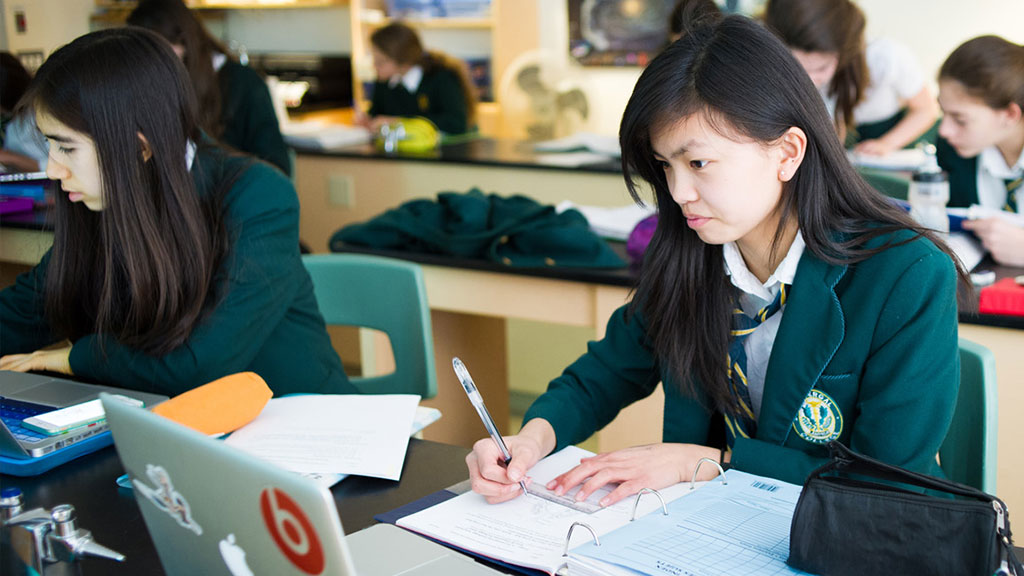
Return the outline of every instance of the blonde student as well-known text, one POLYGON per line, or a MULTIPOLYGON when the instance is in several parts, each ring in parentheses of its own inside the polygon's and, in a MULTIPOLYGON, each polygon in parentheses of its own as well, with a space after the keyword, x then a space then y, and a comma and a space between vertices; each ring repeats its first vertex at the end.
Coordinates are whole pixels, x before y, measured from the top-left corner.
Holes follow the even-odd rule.
POLYGON ((400 117, 423 117, 429 119, 442 133, 459 134, 468 132, 475 128, 475 90, 469 79, 464 63, 446 54, 425 49, 416 31, 404 23, 395 22, 377 30, 371 36, 371 52, 377 79, 374 84, 371 105, 367 115, 358 115, 357 122, 375 131, 383 124, 400 117))
POLYGON ((905 47, 887 38, 879 38, 865 43, 865 16, 851 0, 768 0, 765 10, 765 22, 787 45, 807 72, 825 100, 842 139, 855 142, 855 151, 866 154, 883 155, 913 143, 926 134, 938 118, 938 105, 913 54, 905 47))
POLYGON ((355 393, 332 346, 298 250, 299 201, 289 179, 268 164, 223 149, 199 131, 195 98, 185 68, 164 39, 142 28, 125 27, 86 34, 54 52, 40 68, 21 103, 34 113, 37 126, 49 145, 48 177, 61 183, 55 199, 53 244, 38 264, 0 293, 0 370, 57 372, 117 386, 174 395, 234 372, 257 372, 276 394, 296 392, 355 393))
MULTIPOLYGON (((986 208, 1024 214, 1024 117, 1024 47, 995 36, 982 36, 964 43, 948 57, 939 72, 939 101, 945 113, 939 129, 937 149, 940 166, 950 174, 950 206, 962 207, 978 204, 986 208)), ((964 222, 964 227, 977 235, 997 263, 1013 266, 1024 266, 1024 228, 996 216, 964 222)))
MULTIPOLYGON (((756 22, 737 15, 698 25, 653 60, 640 77, 625 110, 620 130, 625 182, 637 200, 651 191, 660 218, 631 301, 613 314, 604 337, 554 380, 527 412, 521 432, 506 439, 512 458, 507 468, 490 438, 477 442, 467 460, 474 490, 496 503, 516 496, 527 470, 545 454, 582 441, 613 420, 622 408, 649 395, 661 381, 665 390, 663 436, 646 445, 598 455, 552 481, 548 487, 562 493, 582 484, 580 500, 607 483, 619 485, 599 503, 606 506, 644 487, 661 488, 691 477, 698 459, 708 457, 746 471, 798 483, 827 459, 827 443, 833 439, 883 461, 928 474, 941 474, 934 458, 952 417, 959 381, 956 290, 965 277, 944 244, 867 185, 850 165, 813 84, 783 44, 756 22), (725 416, 725 445, 712 445, 710 439, 723 431, 710 429, 716 412, 725 416)), ((703 480, 717 473, 703 466, 703 480)))

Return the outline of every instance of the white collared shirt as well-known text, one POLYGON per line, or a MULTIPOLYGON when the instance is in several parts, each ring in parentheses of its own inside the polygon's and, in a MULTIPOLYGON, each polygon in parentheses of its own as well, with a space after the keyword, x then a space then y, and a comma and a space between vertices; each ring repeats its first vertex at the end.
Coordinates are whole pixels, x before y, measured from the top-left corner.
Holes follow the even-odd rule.
MULTIPOLYGON (((978 201, 981 206, 998 210, 1002 210, 1007 202, 1007 192, 1005 180, 1020 177, 1024 172, 1024 150, 1012 167, 1008 166, 1002 154, 997 147, 993 146, 983 150, 978 158, 977 184, 978 192, 978 201)), ((1017 213, 1024 213, 1024 194, 1018 191, 1017 204, 1017 213)))
MULTIPOLYGON (((785 257, 765 283, 761 283, 748 268, 736 244, 732 243, 723 244, 723 250, 727 272, 733 285, 740 289, 739 304, 741 309, 749 316, 753 317, 759 310, 773 301, 783 283, 792 285, 805 245, 801 235, 798 231, 785 257)), ((748 389, 755 418, 759 416, 762 400, 767 367, 773 346, 786 305, 755 329, 743 342, 747 360, 746 371, 748 389)))
POLYGON ((391 77, 388 82, 388 86, 392 88, 396 87, 400 82, 410 94, 415 94, 423 78, 423 68, 418 65, 412 67, 404 74, 397 74, 391 77))

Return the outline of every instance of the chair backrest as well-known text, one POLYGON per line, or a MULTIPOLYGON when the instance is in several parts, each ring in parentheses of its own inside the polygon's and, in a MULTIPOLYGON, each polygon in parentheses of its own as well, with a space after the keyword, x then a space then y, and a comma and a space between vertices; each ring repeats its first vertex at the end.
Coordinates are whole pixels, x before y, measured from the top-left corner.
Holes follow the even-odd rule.
POLYGON ((312 278, 316 300, 327 324, 371 328, 384 332, 390 339, 396 367, 392 374, 352 379, 353 384, 364 393, 399 393, 418 394, 424 398, 435 397, 437 389, 430 312, 421 268, 417 264, 396 259, 354 254, 318 254, 303 256, 303 261, 312 278))
POLYGON ((972 486, 990 494, 996 494, 998 399, 994 355, 988 348, 961 338, 959 344, 961 371, 960 385, 957 403, 950 428, 940 448, 939 455, 942 469, 951 480, 972 486))

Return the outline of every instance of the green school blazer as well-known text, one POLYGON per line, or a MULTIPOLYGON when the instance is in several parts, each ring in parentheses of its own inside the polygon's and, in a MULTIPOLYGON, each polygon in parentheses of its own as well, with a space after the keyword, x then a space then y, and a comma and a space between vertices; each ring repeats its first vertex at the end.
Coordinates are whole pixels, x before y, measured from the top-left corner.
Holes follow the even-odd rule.
POLYGON ((468 104, 464 95, 458 76, 451 70, 440 68, 425 73, 414 95, 400 83, 392 87, 385 81, 375 81, 369 115, 376 116, 425 117, 437 126, 440 131, 449 134, 461 134, 470 131, 468 119, 468 104))
MULTIPOLYGON (((291 393, 357 393, 343 372, 339 359, 330 342, 312 290, 312 282, 301 261, 298 246, 299 202, 289 179, 270 166, 243 156, 227 157, 222 150, 201 143, 192 170, 199 191, 206 194, 241 169, 223 201, 232 250, 216 275, 217 294, 211 309, 182 345, 163 356, 151 356, 119 343, 110 335, 90 334, 73 341, 69 363, 75 376, 102 383, 173 396, 229 374, 250 370, 260 375, 276 395, 291 393)), ((17 278, 15 285, 0 292, 0 354, 31 352, 60 340, 51 332, 44 313, 43 292, 50 255, 47 251, 39 265, 17 278)))
POLYGON ((216 73, 222 94, 222 116, 224 127, 220 140, 229 146, 275 165, 287 175, 292 175, 291 161, 287 145, 281 133, 279 121, 274 110, 272 99, 264 79, 253 69, 230 60, 216 73))
MULTIPOLYGON (((807 250, 802 255, 768 365, 763 399, 755 439, 738 439, 733 448, 732 467, 802 485, 809 472, 827 461, 827 442, 836 438, 854 450, 914 471, 942 476, 934 458, 951 421, 959 384, 956 289, 957 278, 951 259, 930 242, 921 238, 890 248, 859 264, 847 266, 829 265, 807 250)), ((673 377, 661 371, 649 345, 642 316, 638 314, 627 320, 624 305, 610 318, 604 340, 589 343, 588 352, 570 366, 529 409, 523 421, 542 417, 554 427, 559 448, 582 441, 611 421, 623 407, 649 395, 662 380, 666 386, 663 442, 704 444, 708 438, 710 415, 706 396, 694 398, 682 393, 673 377)), ((905 240, 913 235, 904 230, 892 239, 905 240)))
POLYGON ((967 158, 962 158, 944 138, 939 138, 936 142, 936 157, 940 167, 947 173, 949 179, 950 193, 949 207, 967 207, 978 203, 978 189, 977 185, 978 163, 978 156, 967 158))

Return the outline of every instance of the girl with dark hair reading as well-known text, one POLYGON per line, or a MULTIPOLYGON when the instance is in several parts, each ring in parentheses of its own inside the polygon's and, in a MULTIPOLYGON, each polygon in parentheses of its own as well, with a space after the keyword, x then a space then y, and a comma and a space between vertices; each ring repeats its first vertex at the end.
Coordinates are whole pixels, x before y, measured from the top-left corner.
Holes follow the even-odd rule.
POLYGON ((425 50, 416 31, 406 24, 396 22, 376 30, 371 36, 371 52, 377 77, 368 114, 357 118, 358 123, 374 131, 398 117, 423 117, 429 120, 442 132, 448 134, 460 134, 468 132, 475 127, 475 90, 470 81, 464 63, 444 53, 425 50))
POLYGON ((199 105, 199 124, 208 135, 235 149, 255 156, 276 166, 289 176, 293 172, 287 146, 282 135, 269 90, 263 78, 254 70, 235 61, 226 47, 209 33, 195 14, 180 0, 141 0, 127 18, 127 24, 151 29, 170 42, 176 53, 183 61, 193 85, 199 105))
POLYGON ((765 21, 768 27, 777 33, 805 69, 826 101, 842 140, 855 142, 858 154, 884 155, 918 141, 933 126, 939 115, 938 105, 913 54, 904 46, 885 38, 865 42, 865 16, 851 0, 769 0, 765 8, 765 21))
MULTIPOLYGON (((957 285, 966 278, 943 243, 866 184, 848 161, 823 104, 806 73, 779 40, 755 22, 737 15, 698 24, 651 62, 639 78, 622 118, 620 136, 625 182, 638 202, 651 189, 660 216, 632 300, 612 315, 603 338, 563 372, 528 410, 520 434, 505 439, 512 456, 507 468, 490 438, 479 441, 467 459, 474 490, 496 503, 516 496, 527 470, 548 452, 582 441, 613 420, 622 408, 651 394, 660 381, 665 389, 663 437, 647 445, 596 455, 553 481, 546 487, 561 494, 580 485, 581 500, 608 483, 618 486, 598 503, 606 506, 645 487, 658 489, 690 478, 700 457, 707 457, 753 473, 801 484, 810 471, 828 460, 827 442, 837 439, 859 452, 916 471, 941 475, 935 456, 950 423, 958 390, 957 285)), ((718 474, 710 467, 701 467, 702 480, 718 474)))
POLYGON ((290 182, 281 172, 248 157, 230 154, 201 133, 196 118, 196 102, 186 71, 166 41, 145 29, 130 27, 86 34, 53 53, 41 67, 21 103, 34 112, 38 128, 49 144, 48 174, 63 189, 56 198, 53 246, 36 266, 0 293, 0 370, 58 372, 113 385, 174 395, 231 373, 250 371, 259 374, 276 394, 296 392, 355 393, 330 342, 298 250, 298 200, 290 182))
MULTIPOLYGON (((993 210, 1024 214, 1024 62, 1024 47, 995 36, 982 36, 964 43, 947 58, 939 72, 940 102, 945 114, 939 128, 937 154, 940 166, 950 174, 950 206, 965 207, 974 204, 993 210)), ((964 227, 979 237, 996 262, 1011 266, 1024 266, 1024 228, 994 216, 964 222, 964 227)))

